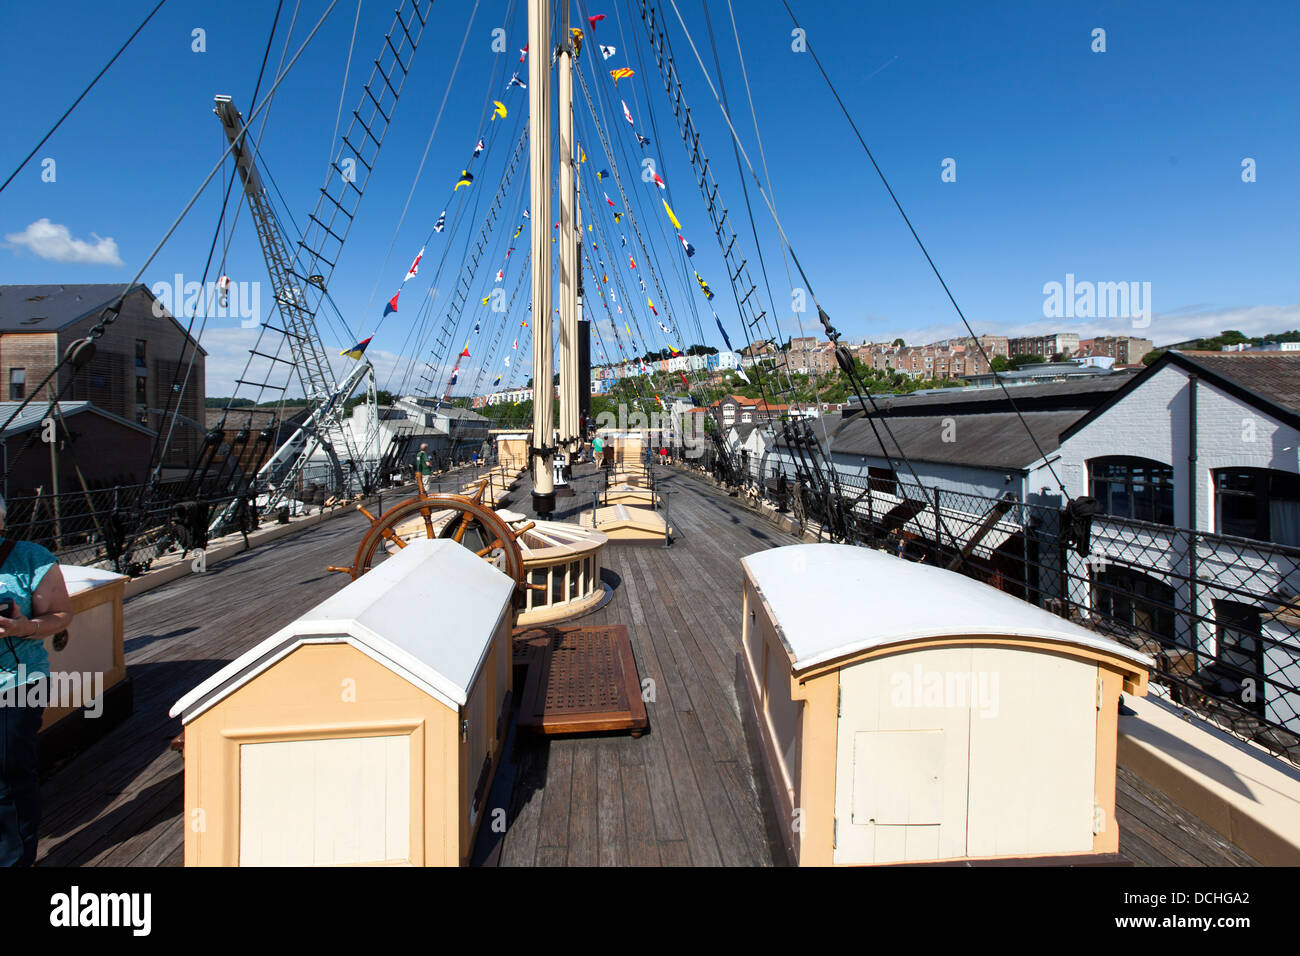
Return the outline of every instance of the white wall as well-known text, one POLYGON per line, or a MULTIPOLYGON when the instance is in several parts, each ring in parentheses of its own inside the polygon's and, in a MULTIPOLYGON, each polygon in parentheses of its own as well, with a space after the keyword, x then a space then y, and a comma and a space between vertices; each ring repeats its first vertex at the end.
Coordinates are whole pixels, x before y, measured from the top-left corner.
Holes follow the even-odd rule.
POLYGON ((1190 484, 1188 478, 1189 421, 1188 376, 1183 370, 1170 364, 1062 443, 1057 470, 1072 496, 1088 494, 1086 461, 1098 457, 1121 455, 1152 459, 1173 466, 1175 483, 1174 504, 1176 525, 1215 532, 1212 470, 1224 467, 1270 468, 1294 474, 1300 471, 1300 432, 1270 418, 1200 378, 1197 388, 1197 460, 1195 522, 1189 522, 1190 484))
MULTIPOLYGON (((1025 479, 1019 472, 1010 469, 994 470, 969 466, 935 463, 913 460, 912 465, 924 486, 961 494, 977 495, 989 498, 999 498, 1008 491, 1020 498, 1025 492, 1025 479)), ((839 473, 866 479, 868 467, 883 468, 891 467, 888 461, 882 457, 835 454, 831 458, 839 473)), ((895 459, 893 466, 901 483, 916 484, 912 474, 902 459, 895 459)))

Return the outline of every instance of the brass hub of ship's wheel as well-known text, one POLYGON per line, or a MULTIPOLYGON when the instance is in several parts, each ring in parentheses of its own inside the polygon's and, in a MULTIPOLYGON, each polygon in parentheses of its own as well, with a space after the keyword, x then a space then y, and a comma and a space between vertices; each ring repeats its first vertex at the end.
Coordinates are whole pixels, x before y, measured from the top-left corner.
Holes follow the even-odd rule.
POLYGON ((394 506, 377 517, 362 506, 357 507, 370 521, 370 527, 360 541, 351 566, 329 566, 330 571, 349 573, 354 580, 370 570, 377 551, 387 543, 398 549, 405 548, 411 539, 449 538, 468 548, 511 577, 519 590, 525 586, 525 573, 522 553, 516 539, 534 526, 531 522, 515 529, 481 501, 488 482, 482 481, 472 496, 453 494, 431 494, 426 491, 422 476, 417 474, 417 495, 394 506))

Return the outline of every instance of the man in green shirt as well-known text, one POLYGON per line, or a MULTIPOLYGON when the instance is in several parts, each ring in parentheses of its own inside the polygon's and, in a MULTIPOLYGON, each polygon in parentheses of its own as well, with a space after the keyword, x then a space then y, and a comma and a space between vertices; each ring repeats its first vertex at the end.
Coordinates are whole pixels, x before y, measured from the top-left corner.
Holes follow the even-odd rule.
POLYGON ((430 476, 432 472, 430 457, 428 453, 428 447, 427 443, 422 443, 416 459, 416 470, 422 475, 426 477, 430 476))

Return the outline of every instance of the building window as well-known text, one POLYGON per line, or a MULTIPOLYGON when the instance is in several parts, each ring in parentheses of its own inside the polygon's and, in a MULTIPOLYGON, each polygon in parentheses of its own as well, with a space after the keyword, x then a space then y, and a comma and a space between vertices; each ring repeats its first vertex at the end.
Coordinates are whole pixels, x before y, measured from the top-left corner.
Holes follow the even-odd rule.
POLYGON ((135 401, 137 405, 147 405, 147 378, 142 375, 136 377, 135 384, 135 401))
POLYGON ((897 495, 897 476, 895 470, 887 467, 868 466, 868 483, 870 490, 877 491, 892 495, 897 495))
POLYGON ((1175 643, 1174 591, 1172 587, 1154 578, 1126 568, 1111 567, 1096 571, 1093 580, 1093 605, 1095 611, 1144 637, 1155 637, 1162 645, 1169 646, 1175 643))
POLYGON ((1129 518, 1162 524, 1174 524, 1173 493, 1173 467, 1151 460, 1133 457, 1111 457, 1091 460, 1088 464, 1091 495, 1098 500, 1105 514, 1116 517, 1129 518))
POLYGON ((147 345, 146 340, 135 340, 135 366, 142 369, 147 367, 146 355, 147 349, 147 345))
POLYGON ((9 400, 14 401, 19 401, 25 399, 25 368, 10 368, 9 373, 9 400))
POLYGON ((1300 546, 1300 476, 1268 469, 1218 469, 1213 473, 1215 485, 1216 530, 1220 533, 1293 546, 1300 546))
POLYGON ((1247 708, 1262 713, 1265 700, 1263 674, 1263 653, 1260 609, 1253 606, 1225 600, 1215 600, 1214 605, 1216 632, 1216 660, 1210 669, 1221 685, 1215 689, 1230 695, 1247 708))

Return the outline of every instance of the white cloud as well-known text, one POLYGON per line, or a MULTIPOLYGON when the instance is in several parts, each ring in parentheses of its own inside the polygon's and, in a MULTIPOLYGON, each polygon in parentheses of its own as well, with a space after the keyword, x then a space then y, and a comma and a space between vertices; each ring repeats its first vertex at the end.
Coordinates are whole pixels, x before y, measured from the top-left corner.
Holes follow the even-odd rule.
POLYGON ((102 238, 92 233, 93 242, 73 238, 68 228, 43 217, 32 223, 21 232, 8 234, 4 237, 11 245, 24 247, 40 258, 60 262, 115 266, 119 267, 124 264, 118 253, 118 246, 112 238, 102 238))

